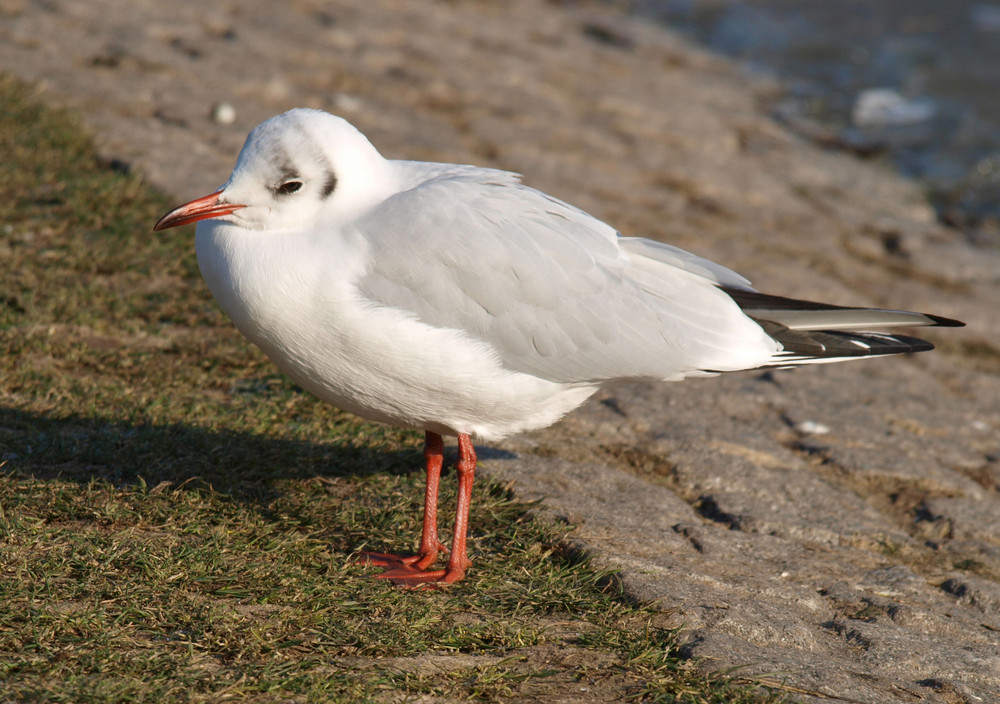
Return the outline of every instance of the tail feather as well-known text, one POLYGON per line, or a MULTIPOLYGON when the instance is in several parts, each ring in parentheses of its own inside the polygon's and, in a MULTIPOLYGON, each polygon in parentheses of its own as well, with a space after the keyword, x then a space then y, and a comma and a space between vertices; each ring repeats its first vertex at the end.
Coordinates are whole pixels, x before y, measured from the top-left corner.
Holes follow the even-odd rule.
POLYGON ((932 344, 919 338, 875 331, 881 328, 931 326, 959 327, 965 324, 959 321, 934 315, 905 311, 845 307, 768 295, 748 290, 723 287, 724 291, 739 305, 745 314, 756 322, 783 347, 768 366, 789 366, 801 364, 834 362, 876 356, 928 351, 934 348, 932 344))

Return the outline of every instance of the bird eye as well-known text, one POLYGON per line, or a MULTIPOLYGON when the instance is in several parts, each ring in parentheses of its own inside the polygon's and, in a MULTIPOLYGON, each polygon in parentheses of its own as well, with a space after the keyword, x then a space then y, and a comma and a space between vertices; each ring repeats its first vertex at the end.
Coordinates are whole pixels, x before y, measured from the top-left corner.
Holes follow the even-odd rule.
POLYGON ((301 181, 293 180, 289 180, 279 185, 276 191, 280 194, 289 194, 297 192, 303 185, 301 181))

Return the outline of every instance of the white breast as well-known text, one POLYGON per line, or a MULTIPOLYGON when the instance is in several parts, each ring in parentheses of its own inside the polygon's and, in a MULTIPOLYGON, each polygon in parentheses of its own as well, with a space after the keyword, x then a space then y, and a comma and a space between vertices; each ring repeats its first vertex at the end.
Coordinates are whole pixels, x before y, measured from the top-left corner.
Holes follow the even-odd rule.
POLYGON ((216 220, 198 223, 196 247, 200 269, 216 300, 242 333, 265 352, 280 369, 309 392, 334 405, 367 418, 399 426, 450 434, 467 433, 489 441, 525 430, 547 426, 584 401, 596 388, 592 386, 560 384, 504 369, 490 347, 460 330, 432 327, 401 310, 378 305, 362 297, 354 284, 364 267, 366 253, 363 241, 333 240, 331 233, 299 232, 253 232, 216 220))

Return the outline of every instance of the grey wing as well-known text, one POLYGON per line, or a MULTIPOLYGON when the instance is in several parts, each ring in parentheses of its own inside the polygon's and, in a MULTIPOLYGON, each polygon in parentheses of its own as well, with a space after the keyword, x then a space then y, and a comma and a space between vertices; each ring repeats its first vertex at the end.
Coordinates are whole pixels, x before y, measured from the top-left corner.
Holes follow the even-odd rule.
POLYGON ((647 263, 657 263, 680 269, 704 278, 721 287, 752 292, 751 282, 739 274, 719 264, 668 244, 643 238, 620 238, 619 242, 623 250, 628 253, 633 264, 640 267, 647 263))
POLYGON ((611 227, 569 205, 507 179, 472 179, 466 176, 435 179, 392 197, 358 223, 370 248, 370 268, 359 284, 362 295, 375 303, 408 311, 421 321, 434 326, 457 329, 492 346, 505 368, 560 382, 593 382, 621 378, 678 378, 701 371, 751 367, 773 354, 774 344, 716 285, 721 278, 729 286, 744 288, 747 282, 728 270, 666 245, 620 238, 611 227))

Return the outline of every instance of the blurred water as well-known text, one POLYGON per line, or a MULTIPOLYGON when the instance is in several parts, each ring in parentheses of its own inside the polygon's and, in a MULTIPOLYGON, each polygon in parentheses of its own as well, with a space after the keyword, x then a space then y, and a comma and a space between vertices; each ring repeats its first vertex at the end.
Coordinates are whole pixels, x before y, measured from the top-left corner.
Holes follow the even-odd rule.
POLYGON ((740 59, 753 69, 778 77, 786 91, 774 112, 793 125, 803 117, 823 125, 839 145, 867 154, 883 154, 905 173, 923 182, 942 219, 963 228, 973 241, 996 244, 1000 230, 1000 4, 973 0, 634 0, 633 9, 638 14, 659 19, 714 50, 740 59))

